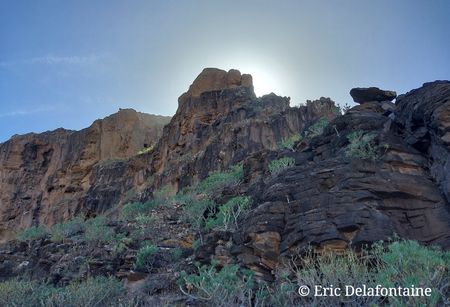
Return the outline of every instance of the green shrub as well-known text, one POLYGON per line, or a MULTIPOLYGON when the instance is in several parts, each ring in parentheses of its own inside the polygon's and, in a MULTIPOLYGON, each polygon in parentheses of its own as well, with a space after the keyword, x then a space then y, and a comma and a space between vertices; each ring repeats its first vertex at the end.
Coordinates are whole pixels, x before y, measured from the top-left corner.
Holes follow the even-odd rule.
POLYGON ((221 229, 225 231, 238 229, 238 222, 241 217, 249 210, 251 199, 250 197, 234 197, 227 202, 223 205, 219 206, 218 213, 213 217, 208 218, 205 226, 209 229, 221 229))
POLYGON ((48 236, 48 232, 46 228, 42 226, 33 226, 28 228, 27 228, 19 232, 16 237, 17 240, 23 242, 30 242, 35 240, 42 239, 48 236))
POLYGON ((179 282, 180 288, 184 293, 203 301, 208 302, 208 306, 253 306, 252 302, 254 282, 253 281, 253 275, 251 271, 245 270, 240 271, 238 265, 226 265, 220 270, 215 266, 218 264, 213 262, 211 266, 202 266, 198 268, 198 274, 186 274, 186 272, 181 272, 179 282))
POLYGON ((114 230, 106 225, 107 221, 106 216, 99 216, 95 218, 86 221, 86 226, 85 230, 84 237, 88 244, 92 246, 96 246, 100 244, 107 244, 115 242, 116 238, 114 230))
POLYGON ((284 139, 283 140, 279 145, 280 148, 282 149, 286 149, 293 150, 295 143, 301 140, 301 138, 300 134, 296 134, 284 139))
POLYGON ((272 175, 276 175, 282 171, 283 170, 291 167, 295 165, 295 161, 293 158, 289 157, 283 157, 281 158, 276 160, 272 160, 269 164, 269 170, 272 175))
POLYGON ((115 278, 97 277, 95 278, 90 278, 83 282, 75 282, 65 287, 58 288, 50 285, 40 284, 35 281, 27 281, 13 280, 0 283, 0 305, 5 307, 28 306, 56 307, 61 306, 76 307, 111 306, 137 306, 139 302, 137 298, 131 299, 126 296, 126 291, 121 282, 115 278))
POLYGON ((182 271, 179 282, 180 288, 186 294, 214 305, 223 306, 275 306, 279 307, 290 306, 385 306, 442 306, 450 304, 450 252, 446 252, 433 248, 427 248, 413 241, 398 241, 389 243, 385 248, 381 242, 373 245, 370 249, 364 248, 358 252, 348 250, 338 254, 330 252, 318 254, 312 250, 292 255, 292 259, 278 268, 275 282, 270 285, 263 283, 257 285, 253 282, 251 273, 239 272, 239 267, 232 265, 226 265, 222 270, 218 270, 214 262, 209 266, 198 267, 198 273, 189 275, 182 271), (432 293, 431 297, 423 296, 350 296, 313 296, 315 285, 326 287, 342 288, 343 294, 346 286, 374 288, 378 285, 389 288, 408 287, 432 288, 432 293), (311 295, 303 297, 298 294, 299 286, 308 286, 311 290, 311 295))
POLYGON ((390 244, 387 251, 383 253, 380 257, 383 264, 376 277, 377 282, 386 287, 407 287, 413 285, 417 287, 428 288, 433 289, 430 297, 389 297, 390 304, 398 306, 433 306, 444 305, 442 300, 446 297, 449 299, 446 303, 450 303, 450 252, 443 252, 437 249, 431 248, 427 248, 414 241, 398 241, 390 244))
POLYGON ((347 157, 352 158, 366 159, 375 160, 379 158, 378 151, 379 151, 378 146, 374 145, 374 140, 377 134, 373 133, 365 133, 361 130, 350 133, 347 138, 350 142, 346 149, 345 153, 347 157))
POLYGON ((202 181, 197 185, 196 190, 201 193, 212 194, 223 188, 227 186, 238 184, 242 180, 243 176, 243 169, 242 165, 236 165, 231 168, 227 171, 223 172, 214 172, 209 174, 209 176, 202 181))
POLYGON ((328 124, 329 123, 327 118, 324 117, 320 119, 317 122, 310 126, 306 132, 306 136, 310 138, 312 138, 318 136, 322 134, 325 128, 328 124))
POLYGON ((139 270, 144 270, 150 273, 156 260, 157 252, 158 254, 158 249, 159 248, 154 245, 147 245, 139 250, 136 257, 135 267, 139 270))
POLYGON ((215 213, 216 203, 209 199, 201 199, 188 203, 184 208, 184 219, 191 224, 191 225, 195 230, 199 231, 205 227, 209 216, 213 215, 215 213))
POLYGON ((126 204, 121 208, 120 215, 121 218, 128 221, 131 220, 135 219, 139 214, 147 214, 151 212, 151 210, 155 209, 157 205, 155 201, 151 200, 148 201, 144 203, 138 202, 137 202, 126 204))
POLYGON ((65 239, 75 235, 85 230, 85 223, 83 219, 79 217, 77 217, 65 222, 56 224, 51 228, 51 235, 50 239, 55 242, 59 242, 64 240, 65 239))

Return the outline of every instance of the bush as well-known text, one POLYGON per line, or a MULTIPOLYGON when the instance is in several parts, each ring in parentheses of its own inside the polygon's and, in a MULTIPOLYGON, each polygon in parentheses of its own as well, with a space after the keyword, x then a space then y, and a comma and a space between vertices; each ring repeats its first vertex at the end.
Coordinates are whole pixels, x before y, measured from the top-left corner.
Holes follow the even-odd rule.
POLYGON ((270 285, 263 283, 255 284, 252 280, 252 273, 239 273, 239 267, 232 265, 226 265, 222 270, 218 270, 215 263, 210 266, 199 267, 198 274, 188 275, 182 271, 179 284, 182 291, 189 296, 206 301, 211 305, 226 306, 345 306, 377 306, 381 305, 394 306, 442 306, 450 304, 450 252, 444 252, 434 248, 427 248, 413 241, 399 241, 390 243, 385 248, 382 243, 374 244, 371 249, 364 248, 358 253, 351 250, 345 251, 339 255, 329 252, 318 255, 311 250, 294 255, 284 266, 280 266, 274 283, 270 285), (314 296, 314 288, 316 286, 340 288, 344 293, 346 285, 360 287, 374 288, 378 285, 385 287, 411 287, 432 288, 432 293, 431 297, 421 296, 344 296, 314 296), (299 286, 307 285, 311 290, 311 295, 303 297, 298 294, 299 286))
POLYGON ((283 170, 291 167, 295 165, 295 161, 293 158, 289 157, 284 157, 276 160, 272 160, 269 164, 269 170, 272 175, 276 175, 282 171, 283 170))
POLYGON ((227 171, 223 172, 215 172, 208 174, 210 175, 198 184, 195 190, 201 193, 212 194, 223 188, 227 186, 238 184, 242 180, 243 176, 243 169, 242 165, 236 165, 227 171))
POLYGON ((328 124, 329 123, 327 119, 327 118, 324 117, 320 119, 317 122, 310 126, 306 132, 306 136, 310 138, 312 138, 318 136, 322 134, 325 128, 328 124))
POLYGON ((198 274, 187 275, 184 271, 180 274, 179 285, 182 292, 197 299, 207 302, 209 306, 252 306, 253 290, 254 285, 252 272, 247 270, 240 271, 238 265, 225 265, 220 271, 216 267, 217 263, 213 262, 211 266, 204 266, 198 267, 198 274))
POLYGON ((155 209, 156 207, 156 202, 152 200, 150 200, 144 203, 138 202, 137 202, 126 204, 121 208, 120 215, 121 218, 128 221, 131 220, 135 219, 138 215, 143 214, 147 214, 151 212, 151 210, 155 209))
POLYGON ((206 226, 209 229, 221 229, 225 231, 238 229, 238 220, 249 210, 251 199, 250 197, 234 197, 227 202, 223 205, 219 206, 219 211, 215 217, 211 217, 207 219, 206 226))
POLYGON ((78 217, 79 218, 74 218, 68 221, 54 225, 51 230, 51 237, 50 239, 55 242, 59 242, 64 240, 65 239, 73 236, 84 231, 86 226, 85 223, 83 219, 78 217))
POLYGON ((375 160, 379 158, 378 151, 378 146, 373 145, 376 134, 374 133, 364 133, 364 131, 359 130, 351 133, 347 136, 348 141, 349 139, 350 144, 348 145, 345 153, 347 157, 352 158, 366 159, 375 160))
POLYGON ((85 239, 89 245, 94 246, 101 244, 106 244, 115 242, 116 238, 114 230, 106 225, 107 221, 106 217, 102 216, 97 217, 86 221, 86 227, 84 235, 85 239))
POLYGON ((213 215, 215 213, 216 203, 209 199, 202 199, 198 200, 188 203, 184 208, 184 217, 186 221, 190 223, 195 230, 199 231, 205 227, 209 216, 213 215))
POLYGON ((293 150, 295 143, 301 140, 301 138, 300 134, 296 134, 284 139, 283 140, 279 145, 280 148, 282 149, 286 149, 293 150))
POLYGON ((67 306, 71 307, 80 306, 128 306, 137 304, 136 299, 130 299, 126 297, 126 291, 121 282, 115 278, 98 277, 94 278, 90 278, 83 282, 72 283, 66 287, 58 288, 44 284, 40 284, 35 281, 25 281, 13 280, 0 283, 0 305, 5 307, 26 306, 67 306))
POLYGON ((42 239, 48 236, 48 232, 46 228, 42 226, 33 226, 28 228, 27 228, 19 232, 16 237, 17 240, 23 242, 30 242, 35 240, 42 239))
POLYGON ((386 287, 407 287, 413 285, 417 287, 428 288, 433 289, 431 297, 389 297, 390 303, 399 306, 403 305, 408 306, 444 306, 444 298, 448 298, 446 304, 450 304, 450 252, 443 252, 437 249, 431 248, 427 248, 414 241, 398 241, 390 244, 387 251, 381 254, 382 270, 379 270, 377 276, 377 282, 386 287))
POLYGON ((135 267, 139 270, 144 270, 150 273, 156 260, 158 249, 155 245, 147 245, 139 250, 136 257, 135 267))

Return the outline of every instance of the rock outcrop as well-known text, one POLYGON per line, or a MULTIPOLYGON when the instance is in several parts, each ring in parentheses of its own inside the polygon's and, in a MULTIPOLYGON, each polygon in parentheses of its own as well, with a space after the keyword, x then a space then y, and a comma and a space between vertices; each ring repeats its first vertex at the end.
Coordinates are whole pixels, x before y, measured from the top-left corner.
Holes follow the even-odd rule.
POLYGON ((375 101, 391 101, 396 98, 397 95, 395 91, 383 90, 380 89, 376 87, 371 87, 367 88, 353 88, 350 92, 350 94, 355 102, 360 103, 375 101))
POLYGON ((276 149, 282 140, 301 131, 323 117, 330 120, 337 116, 334 102, 329 99, 323 99, 308 103, 304 106, 296 107, 289 107, 289 98, 276 96, 272 94, 257 98, 254 94, 251 75, 242 74, 236 70, 225 71, 216 69, 205 69, 195 80, 187 92, 180 96, 178 109, 171 121, 164 129, 163 135, 154 152, 150 174, 157 179, 156 186, 169 185, 173 186, 174 190, 187 186, 207 176, 209 172, 227 168, 231 165, 241 162, 249 155, 263 149, 276 149))
POLYGON ((380 240, 386 240, 395 235, 450 249, 449 159, 450 148, 447 138, 449 132, 450 82, 436 82, 430 83, 399 98, 396 111, 396 120, 384 115, 384 109, 369 109, 351 110, 345 115, 337 118, 327 127, 322 135, 311 140, 309 144, 298 147, 296 152, 284 152, 260 154, 251 157, 246 161, 251 174, 263 174, 250 190, 257 206, 242 224, 240 231, 234 235, 234 246, 231 250, 239 262, 256 272, 264 279, 269 279, 283 257, 287 257, 311 245, 319 251, 329 249, 337 251, 351 247, 357 247, 380 240), (345 155, 349 144, 348 134, 356 131, 373 135, 373 144, 377 149, 376 158, 365 160, 345 155), (270 175, 267 167, 270 161, 283 156, 295 158, 295 166, 287 169, 276 176, 270 175))
MULTIPOLYGON (((93 186, 100 185, 110 178, 104 178, 102 171, 113 165, 117 168, 117 163, 137 154, 141 149, 154 145, 161 135, 163 127, 171 118, 144 114, 128 109, 124 109, 115 114, 94 122, 90 127, 80 131, 71 131, 62 129, 38 134, 30 134, 14 137, 0 146, 0 241, 10 238, 17 229, 39 224, 50 225, 69 218, 86 207, 86 201, 93 197, 88 195, 93 186)), ((121 193, 125 187, 108 194, 108 200, 114 200, 109 206, 117 203, 119 199, 124 197, 121 193)), ((118 180, 114 175, 109 179, 118 180)))

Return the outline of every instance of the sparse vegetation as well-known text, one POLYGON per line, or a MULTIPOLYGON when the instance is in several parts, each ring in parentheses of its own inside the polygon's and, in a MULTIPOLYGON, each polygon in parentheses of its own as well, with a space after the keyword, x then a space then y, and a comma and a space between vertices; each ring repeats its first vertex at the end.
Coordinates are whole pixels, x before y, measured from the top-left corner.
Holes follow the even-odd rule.
POLYGON ((154 245, 147 245, 140 249, 137 254, 136 257, 135 267, 139 270, 144 270, 150 273, 152 269, 154 264, 155 264, 156 258, 158 252, 158 248, 154 245))
POLYGON ((125 289, 120 281, 114 278, 100 277, 90 278, 83 282, 75 282, 65 287, 58 288, 51 285, 41 284, 35 281, 13 280, 2 282, 0 284, 0 305, 5 307, 28 306, 88 306, 135 306, 138 302, 138 298, 127 298, 125 289))
POLYGON ((317 121, 317 122, 310 126, 306 132, 306 137, 311 138, 318 136, 322 134, 325 128, 329 123, 328 119, 324 117, 323 117, 317 121))
POLYGON ((302 139, 300 134, 295 134, 290 137, 283 139, 281 143, 279 145, 280 148, 285 149, 293 150, 293 146, 294 146, 296 142, 300 141, 302 139))
POLYGON ((223 205, 219 206, 218 213, 214 216, 208 218, 206 222, 206 227, 209 229, 221 229, 226 231, 233 230, 237 229, 239 219, 249 210, 251 199, 250 201, 250 197, 243 197, 239 196, 231 199, 223 205))
POLYGON ((155 201, 154 200, 150 200, 148 201, 143 203, 139 202, 129 203, 130 204, 125 204, 121 209, 120 215, 122 219, 127 220, 131 220, 135 219, 138 215, 143 214, 147 214, 151 212, 157 205, 155 201))
POLYGON ((276 281, 272 284, 261 283, 257 284, 253 282, 252 273, 240 271, 238 267, 233 265, 226 265, 220 271, 214 262, 209 266, 198 267, 198 273, 189 275, 183 272, 179 281, 180 289, 187 295, 220 306, 302 306, 306 305, 321 306, 338 306, 350 304, 357 306, 389 305, 394 306, 443 306, 450 303, 450 252, 444 252, 437 249, 424 247, 414 241, 395 241, 384 247, 382 242, 376 244, 370 249, 364 249, 357 253, 350 250, 342 254, 328 253, 317 255, 312 250, 295 256, 283 266, 279 268, 276 281), (419 287, 424 288, 428 287, 432 289, 432 296, 349 296, 316 296, 310 295, 303 297, 298 294, 299 286, 308 286, 311 290, 317 285, 327 287, 335 286, 344 289, 347 284, 356 287, 366 286, 374 288, 378 285, 385 287, 402 288, 419 287))
POLYGON ((19 232, 16 237, 17 240, 23 242, 29 242, 47 237, 49 233, 47 229, 45 227, 41 226, 34 226, 27 228, 19 232))
POLYGON ((293 158, 289 157, 283 157, 281 158, 276 160, 272 160, 269 164, 269 170, 272 175, 276 175, 282 171, 283 170, 291 167, 295 165, 295 161, 293 158))
POLYGON ((209 174, 209 176, 199 183, 195 189, 198 192, 207 194, 211 194, 227 186, 238 184, 242 180, 243 174, 243 169, 242 165, 237 165, 232 167, 228 170, 223 172, 213 172, 209 174))
POLYGON ((378 155, 379 150, 378 146, 374 144, 374 140, 376 137, 376 133, 366 133, 362 130, 358 130, 351 133, 347 136, 348 141, 349 139, 349 144, 346 149, 345 153, 347 157, 352 158, 375 160, 379 158, 379 153, 378 155))
POLYGON ((55 242, 60 242, 67 238, 71 237, 80 233, 84 232, 85 230, 86 225, 84 219, 80 217, 77 217, 62 223, 55 224, 51 229, 51 235, 50 239, 55 242))
POLYGON ((107 224, 107 220, 105 216, 100 216, 86 221, 86 226, 85 230, 84 237, 88 244, 92 246, 96 246, 100 244, 106 244, 115 242, 116 236, 114 230, 106 225, 107 224))
POLYGON ((184 272, 181 273, 179 284, 181 291, 188 295, 200 300, 207 302, 212 306, 252 306, 253 290, 254 284, 252 271, 246 270, 240 270, 239 265, 226 265, 220 270, 216 268, 217 263, 213 262, 211 266, 204 266, 198 267, 198 274, 191 274, 189 275, 184 272))

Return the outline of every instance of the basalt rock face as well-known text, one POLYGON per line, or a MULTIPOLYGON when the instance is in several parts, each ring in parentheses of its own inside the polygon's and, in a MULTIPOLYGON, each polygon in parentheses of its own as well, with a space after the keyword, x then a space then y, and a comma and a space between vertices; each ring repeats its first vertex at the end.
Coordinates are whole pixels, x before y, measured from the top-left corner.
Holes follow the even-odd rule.
MULTIPOLYGON (((71 131, 62 129, 38 134, 30 134, 14 137, 0 146, 0 241, 10 238, 16 230, 38 224, 51 225, 66 219, 80 211, 86 209, 86 205, 97 206, 90 192, 106 182, 110 183, 125 171, 125 165, 120 170, 120 160, 134 155, 145 146, 152 146, 161 135, 163 127, 171 118, 144 114, 128 109, 122 110, 104 119, 95 121, 90 127, 80 131, 71 131), (116 168, 111 172, 112 165, 116 168), (109 172, 111 178, 106 177, 109 172)), ((114 205, 123 196, 119 194, 126 186, 107 195, 108 206, 114 205)), ((96 210, 106 209, 97 207, 96 210)))
POLYGON ((176 190, 191 184, 206 177, 209 172, 224 169, 245 159, 248 155, 263 149, 275 149, 283 139, 297 133, 323 117, 330 119, 336 117, 334 102, 325 98, 312 102, 308 102, 306 106, 294 107, 289 107, 289 98, 276 96, 272 94, 257 98, 254 94, 251 75, 242 74, 236 70, 225 71, 216 69, 205 69, 196 79, 187 92, 180 96, 178 109, 171 121, 164 129, 163 135, 155 150, 155 154, 152 159, 152 168, 151 172, 157 179, 156 185, 160 186, 170 184, 176 190))
POLYGON ((328 249, 337 251, 350 247, 356 247, 398 235, 403 238, 418 240, 422 243, 450 248, 449 164, 450 150, 448 139, 450 124, 450 82, 436 82, 428 84, 399 98, 394 117, 384 115, 384 110, 371 107, 364 109, 356 107, 330 123, 321 136, 314 138, 309 142, 300 142, 294 152, 261 152, 248 158, 244 166, 249 182, 255 182, 248 190, 255 202, 255 208, 241 224, 241 228, 233 237, 234 247, 230 250, 237 261, 256 272, 262 278, 270 280, 273 272, 283 259, 310 245, 321 251, 328 249), (377 156, 372 160, 364 160, 346 155, 349 143, 348 134, 354 131, 375 134, 374 141, 377 147, 377 156), (268 170, 269 161, 285 156, 295 158, 295 166, 287 169, 275 176, 271 176, 268 170))

